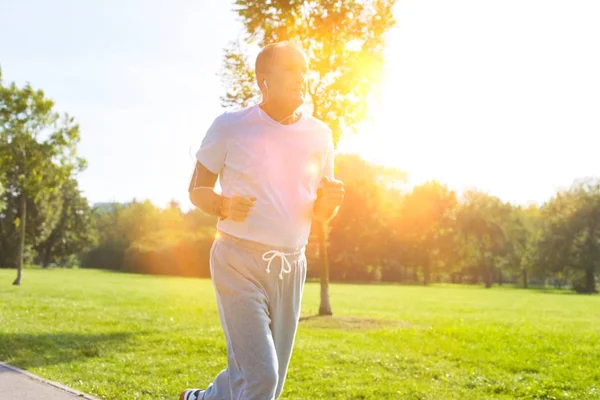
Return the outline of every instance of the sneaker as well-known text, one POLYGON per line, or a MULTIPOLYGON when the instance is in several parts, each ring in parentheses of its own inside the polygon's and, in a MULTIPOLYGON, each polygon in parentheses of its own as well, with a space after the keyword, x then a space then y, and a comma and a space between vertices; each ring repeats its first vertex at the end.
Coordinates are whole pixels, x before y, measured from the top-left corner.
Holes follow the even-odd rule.
POLYGON ((179 400, 202 400, 204 395, 205 391, 200 389, 190 389, 183 391, 180 395, 179 400))

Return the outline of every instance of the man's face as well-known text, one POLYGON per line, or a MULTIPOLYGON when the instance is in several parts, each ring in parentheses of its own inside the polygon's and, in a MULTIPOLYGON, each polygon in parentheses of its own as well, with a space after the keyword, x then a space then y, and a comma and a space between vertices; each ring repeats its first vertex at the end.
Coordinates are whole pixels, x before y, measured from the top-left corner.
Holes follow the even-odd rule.
POLYGON ((266 80, 268 87, 268 97, 270 101, 274 100, 281 104, 295 109, 304 103, 307 87, 307 82, 306 77, 308 70, 308 63, 303 53, 291 46, 274 49, 271 61, 271 64, 267 66, 266 80))

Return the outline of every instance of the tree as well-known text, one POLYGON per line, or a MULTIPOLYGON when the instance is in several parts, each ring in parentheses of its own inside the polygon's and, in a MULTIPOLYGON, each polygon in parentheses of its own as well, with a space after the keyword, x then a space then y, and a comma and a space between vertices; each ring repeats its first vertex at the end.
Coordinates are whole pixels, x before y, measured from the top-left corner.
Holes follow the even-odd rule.
POLYGON ((410 257, 406 260, 416 268, 421 265, 423 276, 423 284, 428 285, 431 280, 431 274, 443 265, 442 257, 451 247, 448 243, 452 237, 454 222, 454 213, 457 202, 455 193, 436 181, 432 181, 416 187, 403 199, 398 217, 394 222, 401 241, 410 251, 410 257))
POLYGON ((92 209, 92 214, 98 238, 96 246, 84 254, 82 261, 82 266, 90 268, 121 270, 123 269, 124 255, 126 250, 130 243, 121 228, 119 221, 120 216, 126 206, 120 203, 96 204, 92 209))
POLYGON ((22 278, 23 257, 27 242, 36 238, 27 238, 28 205, 32 202, 37 203, 45 196, 52 196, 73 173, 84 168, 85 162, 76 156, 76 145, 79 140, 79 126, 66 114, 62 116, 53 111, 54 103, 44 95, 43 91, 33 89, 28 83, 19 89, 14 82, 9 85, 4 85, 0 71, 0 156, 5 174, 3 183, 8 193, 9 202, 15 202, 18 216, 13 220, 14 226, 18 231, 19 239, 16 254, 17 277, 13 284, 20 285, 22 278))
MULTIPOLYGON (((342 154, 337 158, 336 167, 336 176, 345 182, 345 193, 344 204, 337 217, 331 222, 329 240, 329 258, 331 262, 331 277, 344 280, 380 280, 383 274, 382 265, 384 260, 388 254, 385 250, 389 245, 389 235, 386 234, 389 217, 389 209, 384 203, 393 195, 388 188, 388 178, 392 177, 390 169, 364 161, 359 156, 342 154)), ((406 174, 396 170, 393 180, 406 178, 406 174)))
POLYGON ((36 247, 41 265, 46 266, 53 262, 68 266, 78 260, 74 257, 88 251, 97 241, 97 234, 91 210, 86 198, 81 195, 76 179, 70 178, 61 186, 61 211, 56 213, 59 217, 58 222, 48 237, 36 247))
POLYGON ((534 246, 536 234, 539 229, 539 209, 536 205, 532 205, 525 207, 517 206, 513 208, 507 220, 503 222, 506 239, 505 253, 503 263, 503 269, 515 276, 519 276, 521 281, 521 285, 524 289, 528 287, 528 279, 531 268, 531 259, 532 255, 535 250, 534 246))
POLYGON ((142 238, 148 234, 155 232, 160 229, 161 218, 160 220, 161 210, 148 200, 141 202, 135 201, 120 210, 118 220, 118 228, 121 233, 126 239, 130 243, 142 238))
POLYGON ((260 92, 255 82, 255 74, 248 59, 243 50, 242 44, 238 41, 231 43, 229 47, 224 50, 223 65, 223 69, 220 75, 222 81, 227 89, 225 93, 221 98, 221 105, 226 108, 242 108, 259 101, 260 97, 260 92))
POLYGON ((493 285, 495 265, 505 248, 506 241, 506 233, 503 225, 511 211, 510 205, 502 202, 497 198, 477 191, 469 191, 464 194, 464 198, 457 212, 457 224, 461 233, 463 256, 463 260, 474 265, 481 275, 487 289, 493 285))
POLYGON ((537 245, 537 257, 535 261, 536 272, 544 276, 551 274, 560 274, 562 278, 566 280, 568 275, 572 275, 572 285, 575 290, 582 293, 596 293, 596 276, 600 268, 600 181, 595 179, 577 181, 569 190, 560 192, 541 208, 543 229, 538 238, 537 245))
MULTIPOLYGON (((26 242, 23 252, 23 263, 34 263, 37 255, 36 248, 48 238, 58 223, 61 215, 63 203, 61 193, 53 191, 44 191, 35 198, 28 198, 26 202, 27 217, 25 231, 26 242)), ((20 211, 20 198, 8 192, 4 194, 7 207, 0 219, 0 263, 9 266, 13 266, 18 254, 20 240, 19 227, 15 222, 19 221, 20 211)), ((13 183, 17 181, 16 174, 10 171, 4 176, 7 181, 13 183)))
MULTIPOLYGON (((236 0, 234 4, 246 31, 245 42, 257 44, 261 47, 269 43, 287 40, 300 44, 310 61, 309 94, 314 116, 322 120, 331 127, 335 145, 344 131, 353 131, 367 114, 369 99, 374 93, 384 65, 384 35, 395 22, 391 12, 396 0, 354 0, 342 1, 326 0, 299 2, 291 2, 287 0, 274 0, 267 3, 259 0, 236 0)), ((227 94, 222 98, 224 105, 242 105, 249 99, 241 96, 255 96, 256 92, 248 89, 254 76, 253 69, 243 56, 238 57, 234 46, 225 52, 225 60, 227 94)), ((322 292, 320 314, 331 315, 327 282, 329 265, 325 256, 328 226, 318 227, 322 270, 322 292)))
POLYGON ((181 211, 179 203, 176 201, 171 201, 166 209, 160 211, 160 216, 159 229, 163 229, 176 230, 180 231, 185 230, 185 221, 183 212, 181 211))
POLYGON ((572 190, 577 206, 576 211, 572 217, 571 221, 572 227, 572 232, 574 232, 573 245, 575 256, 575 261, 574 266, 585 275, 574 283, 574 289, 583 293, 596 293, 596 276, 600 270, 600 181, 596 180, 584 180, 586 181, 577 182, 572 190))

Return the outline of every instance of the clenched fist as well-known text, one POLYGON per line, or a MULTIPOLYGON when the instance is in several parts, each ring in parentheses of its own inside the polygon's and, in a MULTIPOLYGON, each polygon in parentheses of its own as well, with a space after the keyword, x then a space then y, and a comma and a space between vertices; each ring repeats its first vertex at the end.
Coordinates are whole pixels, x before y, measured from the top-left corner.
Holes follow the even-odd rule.
POLYGON ((317 219, 324 222, 333 218, 337 212, 343 201, 344 195, 344 187, 343 182, 336 180, 331 180, 325 176, 322 181, 322 187, 317 192, 317 197, 314 208, 314 213, 317 219))
POLYGON ((221 205, 221 216, 224 220, 228 218, 234 221, 239 222, 245 221, 254 205, 257 197, 253 197, 235 196, 237 197, 229 198, 223 197, 221 205))

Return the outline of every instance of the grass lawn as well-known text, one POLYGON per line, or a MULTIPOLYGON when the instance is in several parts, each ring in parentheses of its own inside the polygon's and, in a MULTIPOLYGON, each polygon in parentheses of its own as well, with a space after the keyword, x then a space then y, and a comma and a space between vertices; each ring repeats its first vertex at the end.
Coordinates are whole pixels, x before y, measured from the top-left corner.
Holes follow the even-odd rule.
MULTIPOLYGON (((600 399, 600 296, 584 296, 512 289, 447 286, 417 287, 390 285, 349 285, 333 284, 331 290, 334 318, 308 318, 301 322, 283 399, 506 399, 510 398, 547 399, 600 399)), ((212 285, 209 280, 146 276, 87 270, 25 270, 23 287, 12 287, 15 270, 0 270, 0 360, 105 399, 176 399, 182 388, 205 387, 225 365, 225 345, 218 318, 212 285)), ((303 309, 304 317, 316 314, 319 302, 319 284, 309 283, 306 288, 303 309)))

